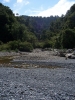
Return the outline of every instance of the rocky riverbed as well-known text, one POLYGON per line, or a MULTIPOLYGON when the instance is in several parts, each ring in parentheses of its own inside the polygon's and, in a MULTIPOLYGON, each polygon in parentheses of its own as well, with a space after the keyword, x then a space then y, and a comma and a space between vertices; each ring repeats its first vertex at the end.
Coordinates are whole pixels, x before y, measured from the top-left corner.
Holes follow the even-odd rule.
POLYGON ((66 58, 62 57, 53 56, 53 52, 47 51, 40 51, 38 50, 31 53, 23 53, 19 54, 19 53, 12 56, 11 62, 7 64, 1 64, 0 67, 0 100, 75 100, 75 60, 69 59, 65 60, 65 59, 66 58))

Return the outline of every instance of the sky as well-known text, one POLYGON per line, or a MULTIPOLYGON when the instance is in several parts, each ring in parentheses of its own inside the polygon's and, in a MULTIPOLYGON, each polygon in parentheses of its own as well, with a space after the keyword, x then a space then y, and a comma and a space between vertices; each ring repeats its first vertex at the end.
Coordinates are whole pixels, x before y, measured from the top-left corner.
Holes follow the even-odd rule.
POLYGON ((0 4, 1 3, 4 5, 9 7, 15 14, 18 13, 20 15, 35 16, 49 17, 50 16, 58 16, 56 15, 61 16, 62 14, 65 15, 67 11, 68 10, 69 10, 71 6, 75 3, 75 0, 0 0, 0 4))

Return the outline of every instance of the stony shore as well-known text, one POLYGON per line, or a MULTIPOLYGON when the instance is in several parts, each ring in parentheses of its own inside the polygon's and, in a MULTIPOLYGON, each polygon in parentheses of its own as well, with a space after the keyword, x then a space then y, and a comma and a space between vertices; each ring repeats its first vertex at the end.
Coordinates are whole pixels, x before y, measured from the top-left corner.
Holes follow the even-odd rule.
MULTIPOLYGON (((2 64, 1 63, 0 72, 0 100, 75 100, 75 60, 73 59, 67 59, 66 61, 64 57, 61 57, 53 56, 53 52, 47 51, 43 51, 43 52, 38 50, 36 51, 34 50, 33 52, 29 53, 24 53, 26 52, 20 53, 13 53, 12 55, 13 57, 12 62, 14 62, 6 65, 2 64), (26 67, 27 66, 29 67, 26 67)), ((10 53, 6 56, 10 56, 11 53, 10 53)), ((4 56, 2 53, 1 54, 4 56)))

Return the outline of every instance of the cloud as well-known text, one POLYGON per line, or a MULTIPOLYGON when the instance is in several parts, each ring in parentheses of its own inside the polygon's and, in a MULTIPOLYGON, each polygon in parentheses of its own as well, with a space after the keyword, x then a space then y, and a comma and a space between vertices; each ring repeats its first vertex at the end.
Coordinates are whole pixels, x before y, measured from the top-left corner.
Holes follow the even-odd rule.
POLYGON ((26 15, 33 16, 37 16, 38 13, 40 13, 40 10, 36 10, 28 9, 29 10, 25 10, 24 14, 26 15))
POLYGON ((10 2, 10 0, 3 0, 3 3, 10 2))
POLYGON ((40 11, 39 13, 35 14, 32 15, 35 16, 40 16, 45 17, 43 16, 47 17, 52 15, 55 16, 56 15, 61 16, 63 13, 65 15, 67 11, 68 10, 69 10, 71 6, 75 3, 75 1, 65 0, 60 0, 57 4, 50 8, 46 10, 40 11))
POLYGON ((25 14, 28 13, 30 17, 31 16, 38 16, 38 14, 44 10, 44 8, 42 4, 38 9, 32 8, 28 10, 25 11, 25 14))
POLYGON ((17 0, 17 3, 19 3, 23 2, 23 0, 17 0))
POLYGON ((19 13, 20 11, 20 9, 21 11, 23 7, 29 4, 29 1, 27 0, 17 0, 17 2, 13 5, 14 7, 12 8, 14 8, 13 12, 15 13, 19 13))

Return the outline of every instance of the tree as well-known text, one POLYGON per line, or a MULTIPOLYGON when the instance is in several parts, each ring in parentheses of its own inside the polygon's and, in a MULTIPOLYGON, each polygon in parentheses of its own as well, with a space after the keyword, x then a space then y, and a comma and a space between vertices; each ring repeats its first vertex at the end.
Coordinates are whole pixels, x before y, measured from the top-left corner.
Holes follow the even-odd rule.
POLYGON ((62 42, 63 48, 74 48, 75 44, 75 31, 74 31, 71 29, 65 29, 67 30, 63 31, 62 36, 61 40, 62 38, 62 42))

